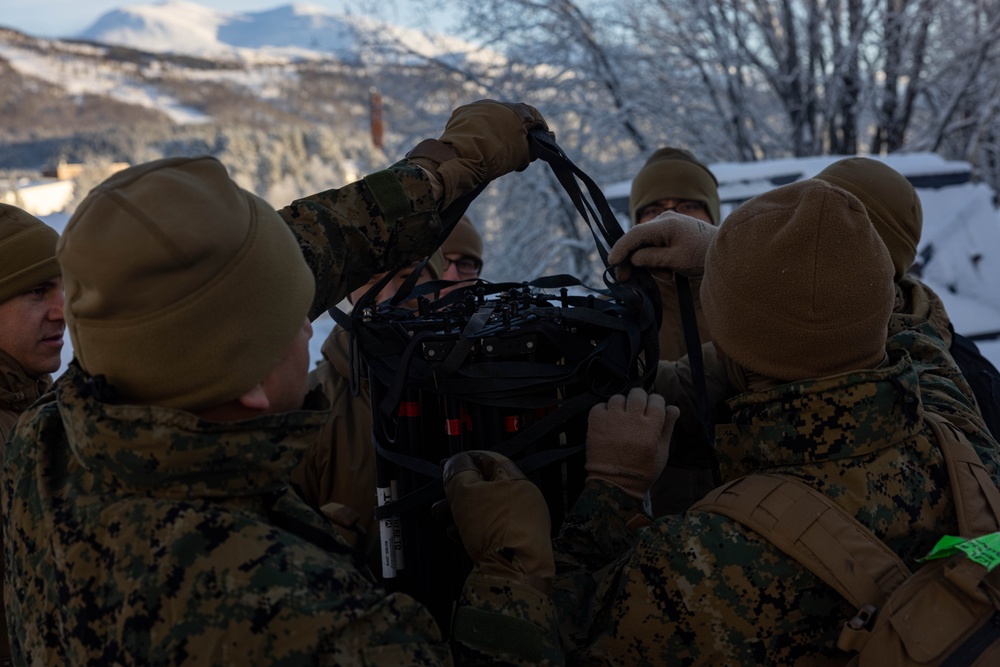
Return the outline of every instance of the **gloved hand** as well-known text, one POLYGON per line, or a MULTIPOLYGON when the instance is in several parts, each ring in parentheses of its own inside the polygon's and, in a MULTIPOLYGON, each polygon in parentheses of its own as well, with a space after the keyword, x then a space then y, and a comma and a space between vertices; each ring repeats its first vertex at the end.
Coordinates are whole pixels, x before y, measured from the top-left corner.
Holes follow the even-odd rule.
POLYGON ((608 260, 610 265, 616 267, 616 279, 621 282, 630 278, 632 266, 653 269, 666 269, 687 276, 698 276, 703 274, 707 250, 718 232, 718 228, 704 221, 670 211, 665 213, 650 221, 634 226, 612 247, 608 260))
POLYGON ((639 500, 644 498, 653 482, 658 478, 667 461, 671 433, 680 413, 676 406, 666 406, 663 397, 657 394, 648 395, 642 388, 633 388, 627 396, 620 394, 611 397, 608 402, 596 405, 590 410, 586 443, 586 468, 589 478, 603 480, 622 489, 631 496, 639 500))
POLYGON ((541 492, 511 461, 502 455, 486 451, 468 451, 454 455, 445 462, 443 480, 452 516, 463 543, 477 570, 487 574, 523 581, 548 594, 555 570, 550 534, 549 510, 541 492))
POLYGON ((481 100, 455 109, 438 140, 429 139, 420 143, 407 154, 407 158, 425 169, 443 185, 443 195, 438 207, 443 211, 457 198, 473 190, 479 185, 493 180, 509 172, 524 170, 535 157, 531 153, 526 137, 529 130, 537 128, 548 130, 545 120, 534 107, 521 103, 503 103, 492 100, 481 100))

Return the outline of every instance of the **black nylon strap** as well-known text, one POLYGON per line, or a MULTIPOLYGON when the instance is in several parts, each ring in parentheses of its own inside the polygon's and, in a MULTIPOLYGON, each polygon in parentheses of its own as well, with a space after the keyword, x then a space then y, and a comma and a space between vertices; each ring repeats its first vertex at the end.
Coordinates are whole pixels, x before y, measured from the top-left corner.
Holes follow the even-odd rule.
POLYGON ((973 664, 982 654, 996 642, 1000 640, 1000 612, 996 612, 990 620, 974 632, 944 660, 940 663, 940 667, 966 667, 973 664))
MULTIPOLYGON (((625 234, 601 190, 589 176, 570 161, 548 132, 535 130, 529 133, 529 143, 535 156, 548 163, 581 215, 588 224, 605 267, 605 282, 613 295, 627 304, 639 303, 638 308, 645 308, 646 304, 651 304, 656 324, 661 320, 661 307, 658 288, 647 270, 638 267, 633 270, 631 280, 633 287, 629 288, 616 282, 608 280, 609 272, 608 254, 611 247, 625 234), (593 202, 593 207, 583 196, 576 179, 584 183, 593 202)), ((654 335, 646 341, 647 372, 643 383, 650 386, 656 370, 655 360, 659 359, 659 343, 658 336, 654 330, 654 335)))
POLYGON ((695 390, 695 400, 713 464, 713 473, 717 484, 721 484, 721 475, 714 448, 714 431, 707 392, 704 363, 697 326, 697 321, 689 279, 681 274, 675 274, 675 279, 684 337, 695 390))
POLYGON ((445 377, 453 375, 467 358, 472 348, 475 336, 482 330, 490 316, 496 308, 496 303, 480 307, 474 316, 470 318, 461 335, 443 364, 442 370, 445 377))

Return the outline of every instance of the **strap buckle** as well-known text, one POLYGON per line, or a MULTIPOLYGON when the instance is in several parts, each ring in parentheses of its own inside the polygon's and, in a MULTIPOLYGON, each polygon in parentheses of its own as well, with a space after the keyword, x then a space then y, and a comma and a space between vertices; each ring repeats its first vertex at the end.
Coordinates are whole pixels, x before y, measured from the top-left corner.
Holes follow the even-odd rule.
POLYGON ((839 649, 849 652, 859 652, 867 642, 878 611, 874 605, 866 604, 858 610, 854 617, 846 622, 838 639, 837 645, 839 649))

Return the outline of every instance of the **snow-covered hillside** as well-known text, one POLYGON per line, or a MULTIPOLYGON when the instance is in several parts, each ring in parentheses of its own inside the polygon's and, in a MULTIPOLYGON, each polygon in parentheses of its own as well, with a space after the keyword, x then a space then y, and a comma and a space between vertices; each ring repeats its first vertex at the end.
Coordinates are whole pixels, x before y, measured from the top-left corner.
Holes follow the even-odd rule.
MULTIPOLYGON (((0 42, 0 57, 8 62, 19 73, 54 85, 65 90, 67 95, 78 96, 92 95, 106 97, 124 103, 162 112, 173 122, 180 124, 205 122, 211 120, 209 116, 181 102, 168 92, 150 83, 156 74, 141 66, 106 67, 86 66, 82 60, 74 63, 68 56, 65 49, 69 48, 82 56, 99 59, 107 49, 103 47, 78 45, 70 47, 64 44, 60 50, 44 51, 18 44, 0 42)), ((220 69, 215 71, 220 79, 240 76, 249 82, 258 71, 236 71, 220 69)))
POLYGON ((222 12, 183 0, 158 4, 126 6, 104 14, 76 40, 39 39, 0 28, 0 85, 11 90, 11 115, 35 101, 40 110, 5 123, 8 134, 21 127, 19 138, 36 136, 34 123, 49 123, 41 129, 48 135, 101 130, 100 119, 107 107, 130 108, 121 119, 128 125, 165 120, 176 126, 218 123, 273 127, 315 122, 329 127, 333 121, 367 116, 369 88, 382 83, 392 89, 384 95, 387 110, 386 131, 397 132, 403 127, 389 123, 420 105, 393 95, 408 95, 409 87, 392 87, 392 83, 420 73, 436 86, 452 68, 492 69, 505 63, 500 55, 459 39, 386 24, 368 17, 330 14, 326 9, 297 4, 256 12, 222 12), (100 107, 91 112, 90 126, 80 127, 81 108, 100 107), (444 66, 435 68, 412 66, 431 62, 444 66), (39 88, 49 97, 38 98, 39 88))

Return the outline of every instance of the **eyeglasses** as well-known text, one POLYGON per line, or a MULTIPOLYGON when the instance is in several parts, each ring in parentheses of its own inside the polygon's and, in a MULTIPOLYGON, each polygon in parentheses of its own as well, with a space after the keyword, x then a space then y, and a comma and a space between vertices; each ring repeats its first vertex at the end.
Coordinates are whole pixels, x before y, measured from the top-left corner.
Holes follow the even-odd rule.
POLYGON ((653 219, 666 212, 674 211, 680 214, 694 217, 699 213, 706 210, 706 206, 703 202, 692 200, 662 200, 659 202, 655 202, 642 208, 637 217, 639 223, 646 222, 653 219), (675 202, 672 206, 664 205, 672 201, 675 202))
POLYGON ((483 264, 476 259, 464 256, 457 259, 444 258, 445 263, 444 270, 447 271, 450 266, 455 265, 457 272, 461 275, 470 275, 474 276, 478 275, 483 264))

